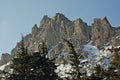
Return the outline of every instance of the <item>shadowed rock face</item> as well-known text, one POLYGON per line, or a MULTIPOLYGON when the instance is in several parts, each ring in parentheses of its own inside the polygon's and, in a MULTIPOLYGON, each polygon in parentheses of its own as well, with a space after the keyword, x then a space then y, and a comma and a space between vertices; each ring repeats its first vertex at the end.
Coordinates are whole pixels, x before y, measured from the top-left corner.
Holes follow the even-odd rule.
POLYGON ((112 36, 114 32, 113 33, 111 25, 105 16, 103 19, 94 19, 94 22, 91 28, 92 28, 91 31, 91 36, 93 37, 91 37, 94 42, 95 45, 102 45, 110 41, 112 36))
MULTIPOLYGON (((66 52, 68 48, 64 42, 63 43, 63 39, 67 39, 72 42, 76 49, 77 48, 81 48, 82 46, 83 45, 87 43, 88 41, 93 40, 93 44, 98 46, 102 46, 108 42, 112 42, 111 41, 113 37, 116 33, 120 32, 120 31, 116 32, 114 31, 118 29, 114 29, 109 22, 105 16, 103 19, 101 19, 95 18, 93 24, 94 25, 88 26, 83 20, 79 18, 73 21, 71 21, 62 14, 60 13, 56 13, 55 17, 49 18, 46 14, 40 22, 40 26, 38 26, 35 24, 32 29, 32 32, 26 36, 25 36, 24 40, 25 42, 25 46, 28 47, 29 53, 36 52, 40 49, 38 47, 44 39, 44 41, 45 41, 49 51, 49 53, 48 57, 51 58, 58 56, 56 59, 56 62, 60 62, 58 61, 63 59, 60 56, 66 55, 61 53, 64 52, 66 52)), ((11 52, 11 56, 14 57, 17 53, 19 47, 19 43, 21 42, 18 42, 16 46, 11 52)))
POLYGON ((11 56, 11 55, 7 53, 5 53, 1 55, 0 66, 7 63, 9 60, 10 62, 11 56))

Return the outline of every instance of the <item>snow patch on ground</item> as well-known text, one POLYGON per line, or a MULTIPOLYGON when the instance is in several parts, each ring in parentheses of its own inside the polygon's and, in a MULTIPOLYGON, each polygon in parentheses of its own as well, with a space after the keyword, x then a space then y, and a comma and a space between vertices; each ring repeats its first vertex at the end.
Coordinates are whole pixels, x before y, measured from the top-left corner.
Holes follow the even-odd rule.
POLYGON ((83 51, 93 53, 94 55, 98 55, 100 53, 96 46, 88 45, 84 45, 83 51))
MULTIPOLYGON (((111 49, 113 47, 111 46, 104 47, 106 48, 104 49, 99 50, 96 46, 92 45, 92 42, 94 41, 89 41, 89 43, 85 45, 84 45, 82 50, 83 54, 83 55, 87 56, 83 59, 79 59, 80 62, 79 67, 81 68, 81 72, 86 72, 87 74, 87 76, 89 76, 96 71, 95 70, 94 68, 96 67, 97 63, 98 64, 102 66, 103 66, 104 69, 107 69, 109 66, 109 59, 111 55, 111 52, 107 49, 111 49)), ((66 73, 70 72, 74 71, 73 70, 71 65, 69 64, 64 64, 66 65, 61 64, 56 68, 58 69, 54 72, 58 73, 58 76, 62 77, 60 78, 70 77, 70 75, 66 73)))
POLYGON ((88 77, 90 75, 93 70, 94 72, 94 67, 98 64, 104 67, 104 69, 107 69, 109 66, 109 59, 111 55, 111 52, 107 49, 111 49, 112 47, 113 46, 108 46, 104 48, 106 49, 99 50, 95 45, 94 47, 91 43, 93 42, 91 40, 88 44, 84 45, 84 47, 82 51, 87 54, 87 62, 88 63, 84 64, 84 70, 87 70, 88 77))
POLYGON ((8 63, 1 66, 0 65, 0 70, 4 70, 6 66, 7 66, 11 63, 9 61, 8 63))
POLYGON ((65 64, 60 64, 55 71, 58 75, 59 77, 60 75, 60 78, 70 77, 72 76, 68 73, 72 73, 73 70, 74 72, 74 69, 72 69, 72 65, 71 64, 67 64, 63 65, 65 64))

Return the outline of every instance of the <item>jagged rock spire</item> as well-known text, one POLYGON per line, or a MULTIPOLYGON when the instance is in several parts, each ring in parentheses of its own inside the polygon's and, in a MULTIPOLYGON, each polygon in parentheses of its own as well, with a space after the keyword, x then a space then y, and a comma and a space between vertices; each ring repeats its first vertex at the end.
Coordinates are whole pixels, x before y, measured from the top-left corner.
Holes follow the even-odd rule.
POLYGON ((106 16, 100 21, 103 21, 101 22, 107 26, 111 27, 111 25, 106 16))
POLYGON ((34 24, 33 28, 32 29, 32 34, 35 34, 38 30, 39 29, 37 25, 38 24, 34 24))
POLYGON ((43 27, 47 25, 45 24, 48 24, 51 19, 52 18, 50 18, 46 15, 45 15, 40 22, 40 27, 43 27))
MULTIPOLYGON (((94 45, 101 43, 102 45, 109 41, 112 37, 111 32, 112 34, 111 24, 110 26, 109 22, 105 16, 103 19, 97 19, 99 18, 94 19, 94 21, 93 25, 89 26, 81 19, 80 18, 74 21, 70 21, 69 19, 64 16, 64 14, 60 13, 56 13, 56 15, 55 16, 51 18, 46 15, 43 17, 40 23, 40 28, 35 24, 32 29, 32 33, 31 34, 26 36, 25 39, 25 41, 28 45, 28 50, 32 50, 33 51, 37 50, 38 46, 42 39, 46 41, 47 46, 49 50, 53 48, 55 46, 54 50, 51 51, 54 51, 52 55, 50 56, 54 57, 55 56, 61 52, 66 49, 66 46, 63 46, 62 43, 60 44, 62 38, 70 39, 75 47, 78 48, 80 48, 81 45, 85 44, 91 39, 94 41, 92 42, 96 44, 94 45), (56 46, 57 45, 59 46, 56 46)), ((17 50, 17 46, 12 50, 12 54, 15 54, 17 50)))
POLYGON ((95 17, 94 22, 92 26, 91 33, 92 33, 91 36, 92 34, 92 39, 93 39, 95 44, 99 46, 100 45, 102 45, 109 41, 110 41, 110 39, 112 36, 113 32, 111 28, 111 26, 107 18, 107 17, 102 18, 104 19, 96 18, 95 17))

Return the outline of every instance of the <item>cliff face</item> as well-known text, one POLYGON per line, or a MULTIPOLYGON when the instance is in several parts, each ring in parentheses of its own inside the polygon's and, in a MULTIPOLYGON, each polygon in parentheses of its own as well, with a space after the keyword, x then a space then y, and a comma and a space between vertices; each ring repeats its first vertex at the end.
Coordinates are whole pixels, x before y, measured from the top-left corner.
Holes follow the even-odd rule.
POLYGON ((103 19, 94 19, 94 22, 91 28, 92 28, 91 31, 91 37, 94 42, 94 44, 100 46, 98 45, 103 45, 111 40, 111 37, 115 34, 113 30, 112 31, 112 26, 111 25, 105 16, 103 19))
MULTIPOLYGON (((98 46, 102 46, 107 43, 110 42, 114 43, 115 45, 114 41, 117 42, 114 40, 113 42, 111 41, 115 35, 116 33, 120 32, 120 31, 115 32, 116 29, 113 28, 105 16, 103 19, 94 19, 93 25, 89 26, 83 20, 79 18, 73 21, 71 21, 62 14, 60 13, 56 13, 55 17, 49 18, 47 15, 43 17, 43 18, 40 22, 40 26, 39 26, 35 24, 32 29, 32 32, 26 36, 25 35, 24 41, 25 39, 25 46, 28 47, 29 53, 31 53, 39 50, 38 47, 41 43, 43 41, 45 41, 49 51, 49 55, 47 56, 50 58, 54 58, 52 57, 59 56, 56 59, 56 63, 60 61, 58 60, 62 60, 63 56, 62 58, 61 55, 65 55, 64 56, 66 55, 61 53, 68 51, 67 50, 67 46, 64 44, 63 39, 67 39, 72 42, 75 47, 75 48, 79 49, 84 45, 88 43, 88 41, 92 40, 94 45, 98 46)), ((15 56, 17 51, 19 47, 19 43, 21 42, 18 42, 16 46, 11 52, 11 56, 13 57, 15 56)), ((119 41, 119 39, 116 40, 119 41)))
POLYGON ((9 60, 10 62, 11 56, 11 55, 7 53, 5 53, 1 55, 0 66, 7 63, 9 60))

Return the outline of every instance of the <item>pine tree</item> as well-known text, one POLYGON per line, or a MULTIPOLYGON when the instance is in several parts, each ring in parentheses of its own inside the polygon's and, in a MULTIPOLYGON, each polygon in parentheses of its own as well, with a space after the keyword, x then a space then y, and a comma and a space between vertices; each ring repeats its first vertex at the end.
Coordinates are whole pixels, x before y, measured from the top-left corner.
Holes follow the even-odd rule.
POLYGON ((12 59, 11 68, 13 69, 13 73, 11 74, 8 75, 10 76, 7 76, 5 80, 61 80, 54 71, 55 71, 56 67, 54 63, 50 60, 46 58, 45 59, 45 54, 47 54, 47 49, 46 49, 44 44, 43 46, 45 47, 42 47, 42 51, 33 53, 33 55, 29 54, 27 50, 24 46, 25 46, 24 42, 24 38, 22 38, 22 40, 20 44, 20 50, 18 52, 17 56, 14 56, 16 57, 12 59))
POLYGON ((20 43, 19 49, 16 56, 12 59, 11 64, 12 65, 10 65, 13 70, 13 72, 8 78, 7 76, 7 80, 27 80, 27 78, 29 70, 28 71, 29 64, 28 64, 31 57, 28 53, 27 50, 27 48, 25 48, 24 39, 24 37, 22 37, 22 39, 20 43))
POLYGON ((79 68, 79 63, 80 65, 79 59, 81 56, 82 55, 78 55, 73 46, 74 45, 67 40, 65 38, 64 41, 68 44, 69 50, 69 52, 71 64, 75 70, 72 74, 73 76, 73 80, 81 80, 80 76, 82 75, 79 68))
POLYGON ((39 51, 41 54, 41 56, 46 57, 46 56, 48 53, 47 47, 44 41, 43 40, 41 46, 39 46, 39 51))
POLYGON ((114 48, 112 49, 113 53, 113 56, 110 63, 110 66, 107 73, 108 77, 107 75, 108 80, 120 80, 120 48, 114 48))
POLYGON ((96 72, 91 75, 89 79, 90 80, 103 80, 105 77, 105 71, 100 65, 96 65, 95 70, 96 72))
POLYGON ((57 65, 56 67, 52 60, 48 60, 50 59, 46 58, 47 53, 48 54, 47 48, 45 44, 45 42, 42 42, 41 48, 40 46, 39 48, 39 52, 34 53, 33 56, 32 60, 31 61, 35 64, 31 64, 32 74, 33 75, 35 75, 30 77, 32 78, 31 79, 34 77, 34 79, 32 80, 61 80, 55 72, 54 72, 57 67, 57 65))
POLYGON ((31 76, 32 79, 34 76, 34 79, 32 80, 36 79, 34 80, 54 80, 58 79, 59 80, 60 79, 54 71, 56 68, 55 64, 50 60, 42 56, 41 57, 41 53, 38 52, 34 53, 32 61, 34 61, 34 64, 31 65, 32 73, 33 77, 31 76))

